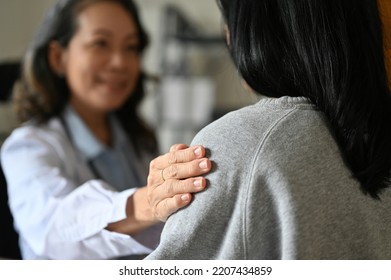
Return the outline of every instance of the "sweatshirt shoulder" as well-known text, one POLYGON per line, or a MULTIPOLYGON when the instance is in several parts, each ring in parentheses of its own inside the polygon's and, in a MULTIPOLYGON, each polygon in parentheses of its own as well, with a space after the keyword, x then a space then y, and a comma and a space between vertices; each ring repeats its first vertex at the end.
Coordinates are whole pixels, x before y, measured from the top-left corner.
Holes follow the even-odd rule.
POLYGON ((295 103, 285 102, 285 98, 277 99, 265 98, 256 103, 228 113, 219 119, 208 125, 200 131, 193 140, 193 144, 203 144, 204 141, 210 142, 214 142, 218 141, 221 145, 221 141, 225 141, 231 139, 231 141, 247 139, 252 140, 255 136, 258 140, 261 135, 259 135, 270 129, 278 122, 293 112, 305 108, 300 102, 295 103))

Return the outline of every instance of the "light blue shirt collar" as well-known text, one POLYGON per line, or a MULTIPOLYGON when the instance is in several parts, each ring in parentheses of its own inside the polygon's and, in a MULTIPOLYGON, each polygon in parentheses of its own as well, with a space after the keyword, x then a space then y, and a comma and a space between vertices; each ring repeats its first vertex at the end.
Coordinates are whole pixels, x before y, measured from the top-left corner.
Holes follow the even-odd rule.
POLYGON ((112 133, 113 146, 108 147, 98 140, 92 132, 72 107, 69 105, 64 109, 63 120, 69 131, 69 136, 75 148, 86 162, 96 177, 104 180, 119 191, 133 187, 141 186, 145 184, 146 172, 147 167, 141 164, 141 159, 137 157, 133 147, 129 141, 125 132, 119 122, 114 115, 109 116, 110 126, 112 133))
MULTIPOLYGON (((64 110, 63 118, 68 128, 71 139, 78 151, 82 153, 85 158, 90 159, 96 158, 96 157, 104 152, 109 148, 97 139, 90 129, 80 117, 76 112, 70 104, 64 110)), ((122 145, 128 141, 120 125, 114 116, 110 116, 110 126, 112 130, 113 147, 120 145, 122 145)))

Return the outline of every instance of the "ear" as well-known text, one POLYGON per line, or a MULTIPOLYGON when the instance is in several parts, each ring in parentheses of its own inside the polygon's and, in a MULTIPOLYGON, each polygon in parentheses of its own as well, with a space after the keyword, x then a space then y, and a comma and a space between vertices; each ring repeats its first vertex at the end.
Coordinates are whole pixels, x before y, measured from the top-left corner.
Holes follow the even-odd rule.
POLYGON ((53 72, 60 76, 63 76, 65 71, 65 58, 64 60, 65 54, 65 49, 56 41, 51 41, 49 45, 48 52, 48 56, 49 64, 53 72))
POLYGON ((241 82, 242 87, 248 92, 252 94, 256 93, 255 92, 248 84, 243 78, 242 78, 240 82, 241 82))

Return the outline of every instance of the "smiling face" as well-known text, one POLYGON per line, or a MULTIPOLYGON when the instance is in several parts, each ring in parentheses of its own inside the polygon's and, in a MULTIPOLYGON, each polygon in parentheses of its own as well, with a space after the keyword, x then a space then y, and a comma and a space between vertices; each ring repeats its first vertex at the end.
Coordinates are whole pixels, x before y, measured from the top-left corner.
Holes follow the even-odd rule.
POLYGON ((66 49, 62 50, 59 57, 61 70, 67 80, 71 93, 70 103, 79 111, 92 111, 106 113, 118 109, 127 99, 134 89, 139 78, 140 72, 139 36, 135 22, 129 13, 119 3, 103 1, 88 6, 80 12, 77 18, 77 30, 66 49))

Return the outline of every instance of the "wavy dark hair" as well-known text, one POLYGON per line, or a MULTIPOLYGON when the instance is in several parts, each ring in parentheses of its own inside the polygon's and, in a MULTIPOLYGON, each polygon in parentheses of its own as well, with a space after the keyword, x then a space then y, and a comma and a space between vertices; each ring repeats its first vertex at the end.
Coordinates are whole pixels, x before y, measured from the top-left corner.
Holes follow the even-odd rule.
POLYGON ((346 163, 356 178, 360 181, 363 191, 378 199, 380 191, 390 185, 391 155, 391 96, 389 90, 384 58, 382 26, 376 0, 217 0, 230 33, 229 49, 235 65, 245 81, 257 92, 270 97, 293 96, 303 96, 309 98, 327 117, 332 127, 346 163))
MULTIPOLYGON (((66 80, 51 69, 48 57, 49 44, 53 41, 57 41, 62 47, 66 48, 77 30, 77 17, 82 10, 95 3, 109 0, 60 0, 48 13, 38 29, 33 40, 26 53, 22 65, 22 77, 15 87, 13 95, 14 103, 19 122, 33 121, 39 124, 45 123, 50 119, 61 114, 70 97, 70 93, 66 80)), ((158 148, 157 141, 154 133, 141 118, 138 113, 138 107, 144 96, 144 82, 147 76, 142 72, 134 91, 124 105, 115 112, 137 151, 141 148, 155 154, 158 148)), ((122 5, 134 20, 138 31, 140 46, 140 56, 148 44, 148 37, 140 21, 137 8, 132 0, 111 0, 122 5)))

